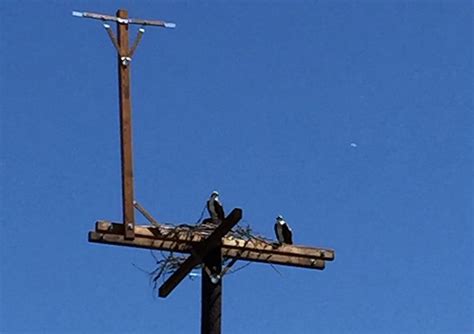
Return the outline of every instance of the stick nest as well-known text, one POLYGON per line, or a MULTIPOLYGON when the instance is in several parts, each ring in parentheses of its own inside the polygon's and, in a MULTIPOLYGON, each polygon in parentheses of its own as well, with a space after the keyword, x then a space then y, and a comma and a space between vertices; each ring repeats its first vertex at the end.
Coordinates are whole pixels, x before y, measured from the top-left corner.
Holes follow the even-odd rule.
MULTIPOLYGON (((165 252, 161 251, 158 256, 152 251, 152 255, 155 261, 156 267, 152 272, 148 272, 154 291, 158 288, 160 281, 165 281, 167 277, 180 267, 185 260, 187 259, 188 255, 177 255, 172 252, 165 252)), ((189 232, 189 238, 193 235, 199 235, 206 239, 211 234, 216 227, 216 224, 204 221, 205 222, 194 225, 183 224, 177 225, 167 224, 163 224, 158 227, 160 234, 169 235, 185 234, 189 232)), ((239 239, 258 244, 259 243, 271 244, 271 240, 254 232, 249 225, 242 226, 238 225, 226 234, 225 238, 232 239, 239 239)), ((191 279, 200 275, 194 271, 202 268, 202 264, 193 269, 193 271, 189 276, 191 279)), ((238 268, 228 271, 228 273, 233 273, 247 266, 251 263, 250 262, 238 268)), ((223 266, 225 266, 231 259, 223 257, 223 266)))

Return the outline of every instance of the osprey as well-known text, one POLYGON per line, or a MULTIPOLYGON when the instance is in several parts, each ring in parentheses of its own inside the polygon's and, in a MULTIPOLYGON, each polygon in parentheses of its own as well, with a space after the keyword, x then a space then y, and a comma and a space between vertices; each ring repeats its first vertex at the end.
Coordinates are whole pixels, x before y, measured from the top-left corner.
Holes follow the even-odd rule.
POLYGON ((217 191, 213 191, 208 201, 207 202, 207 208, 212 222, 215 223, 221 222, 224 220, 225 216, 224 212, 223 207, 218 198, 219 194, 217 191))
POLYGON ((281 215, 280 215, 276 218, 276 222, 274 228, 275 228, 275 232, 277 239, 280 244, 293 244, 292 235, 292 231, 288 224, 285 221, 281 215))

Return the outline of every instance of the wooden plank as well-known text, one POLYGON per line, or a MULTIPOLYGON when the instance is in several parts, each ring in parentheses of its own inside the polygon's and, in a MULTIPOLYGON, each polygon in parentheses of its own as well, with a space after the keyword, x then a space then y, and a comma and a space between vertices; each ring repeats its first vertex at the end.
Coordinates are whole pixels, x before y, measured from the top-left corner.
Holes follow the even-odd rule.
MULTIPOLYGON (((323 270, 325 267, 325 260, 318 258, 311 258, 303 256, 278 254, 277 251, 273 254, 260 253, 258 250, 246 249, 247 248, 237 249, 227 248, 222 245, 222 253, 225 258, 236 258, 240 260, 289 266, 323 270)), ((192 243, 176 240, 175 241, 158 239, 144 238, 136 236, 134 240, 126 240, 123 235, 115 234, 107 234, 89 231, 89 242, 104 244, 124 246, 139 248, 178 252, 179 253, 190 253, 193 247, 192 243)))
POLYGON ((242 209, 234 209, 225 219, 220 225, 218 225, 208 238, 200 242, 194 250, 193 254, 187 258, 183 264, 165 281, 159 289, 159 297, 167 297, 171 291, 187 276, 192 269, 202 262, 202 259, 215 247, 219 245, 223 236, 229 232, 231 228, 239 222, 242 216, 242 209))
MULTIPOLYGON (((335 253, 333 249, 320 248, 296 245, 283 245, 276 247, 270 244, 257 240, 250 241, 233 238, 232 239, 222 238, 222 247, 225 249, 235 249, 239 250, 243 248, 252 249, 261 253, 287 255, 290 256, 298 256, 312 258, 320 258, 324 260, 331 261, 335 259, 335 253)), ((136 236, 148 238, 167 240, 181 240, 181 241, 197 243, 203 240, 202 236, 198 234, 194 234, 187 232, 176 232, 172 229, 167 228, 163 225, 160 227, 136 225, 135 230, 136 236)), ((96 232, 115 234, 123 234, 123 225, 106 221, 98 221, 96 224, 96 232)))
POLYGON ((134 240, 129 240, 125 239, 122 235, 112 234, 104 234, 92 231, 90 231, 88 237, 89 242, 133 247, 177 252, 182 253, 189 253, 192 246, 188 243, 168 240, 168 241, 156 239, 158 240, 147 238, 141 238, 136 236, 134 240))
POLYGON ((133 202, 134 206, 150 223, 156 227, 159 227, 160 225, 156 219, 142 206, 135 200, 133 202))
POLYGON ((223 244, 226 248, 238 250, 244 248, 248 248, 253 249, 261 253, 266 254, 272 254, 277 253, 282 255, 293 256, 299 256, 311 258, 319 258, 330 261, 334 260, 335 255, 333 250, 303 246, 295 245, 273 245, 259 241, 250 240, 252 241, 237 239, 224 239, 223 244))
POLYGON ((323 270, 325 267, 325 261, 321 259, 317 258, 310 258, 304 257, 283 255, 277 254, 263 254, 257 251, 241 250, 231 249, 227 249, 223 248, 223 256, 230 258, 236 258, 242 260, 254 262, 267 263, 289 266, 323 270))
MULTIPOLYGON (((130 64, 124 64, 121 57, 128 55, 129 49, 129 40, 128 25, 121 24, 117 22, 119 53, 118 51, 119 95, 120 123, 121 155, 122 196, 123 221, 126 227, 124 233, 126 239, 134 239, 134 227, 135 223, 133 202, 134 198, 132 144, 132 129, 130 87, 130 64)), ((125 10, 117 10, 117 17, 126 20, 128 17, 128 12, 125 10)))

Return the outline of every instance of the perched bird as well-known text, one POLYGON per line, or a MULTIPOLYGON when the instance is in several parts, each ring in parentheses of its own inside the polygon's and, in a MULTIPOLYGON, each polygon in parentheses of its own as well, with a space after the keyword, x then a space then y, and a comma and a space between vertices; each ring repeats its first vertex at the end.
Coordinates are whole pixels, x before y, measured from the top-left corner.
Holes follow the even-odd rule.
POLYGON ((276 218, 276 222, 274 226, 275 232, 277 239, 280 244, 293 244, 292 233, 292 231, 288 224, 285 221, 281 215, 280 215, 276 218))
POLYGON ((224 220, 225 216, 223 207, 219 200, 219 194, 217 191, 213 191, 208 201, 207 202, 207 208, 212 222, 215 223, 221 222, 224 220))

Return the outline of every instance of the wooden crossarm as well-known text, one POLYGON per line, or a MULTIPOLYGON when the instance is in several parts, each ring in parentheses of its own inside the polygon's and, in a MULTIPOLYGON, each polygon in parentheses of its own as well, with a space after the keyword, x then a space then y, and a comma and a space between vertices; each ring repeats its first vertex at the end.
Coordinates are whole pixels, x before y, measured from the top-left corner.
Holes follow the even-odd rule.
MULTIPOLYGON (((224 258, 229 258, 263 263, 290 266, 321 270, 325 268, 325 260, 319 257, 308 257, 305 248, 301 249, 294 245, 295 252, 291 255, 281 252, 280 248, 275 248, 272 253, 260 251, 259 247, 249 243, 245 246, 230 248, 222 244, 222 254, 224 258)), ((123 234, 111 234, 104 232, 89 231, 89 242, 104 244, 123 246, 147 249, 161 250, 180 253, 191 253, 191 249, 196 246, 196 242, 168 239, 159 237, 155 238, 146 238, 139 235, 136 235, 134 240, 125 240, 123 234)))
POLYGON ((201 263, 203 258, 207 255, 209 251, 218 246, 221 241, 222 237, 230 231, 232 227, 236 225, 242 217, 242 209, 234 209, 219 226, 218 225, 208 238, 200 242, 195 250, 194 254, 190 255, 185 261, 162 285, 159 289, 159 297, 167 297, 171 292, 191 271, 195 267, 201 263))
MULTIPOLYGON (((264 254, 273 254, 321 259, 328 261, 334 260, 335 256, 334 250, 326 248, 297 245, 281 245, 277 247, 275 245, 255 239, 250 241, 236 238, 231 238, 223 237, 222 244, 223 251, 232 250, 240 251, 244 249, 257 252, 264 254)), ((154 242, 150 241, 147 243, 144 239, 142 243, 155 245, 152 248, 180 252, 188 252, 189 242, 194 246, 205 238, 198 233, 191 233, 188 231, 175 231, 162 225, 158 226, 135 225, 135 233, 137 237, 156 240, 154 242), (164 248, 158 248, 161 244, 164 248), (172 249, 166 248, 172 245, 172 249)), ((106 221, 98 221, 96 224, 96 232, 110 234, 123 234, 123 224, 106 221)))
MULTIPOLYGON (((222 246, 222 254, 224 258, 236 258, 240 260, 281 265, 299 267, 310 269, 317 269, 321 270, 325 268, 325 260, 316 257, 312 258, 299 255, 287 255, 279 253, 278 248, 272 253, 262 253, 256 248, 247 248, 245 247, 232 249, 222 246)), ((188 242, 146 238, 135 236, 135 240, 128 240, 124 239, 123 235, 113 234, 106 234, 90 231, 89 234, 89 242, 96 243, 123 246, 139 248, 161 250, 182 253, 190 253, 190 249, 193 244, 188 242)))

